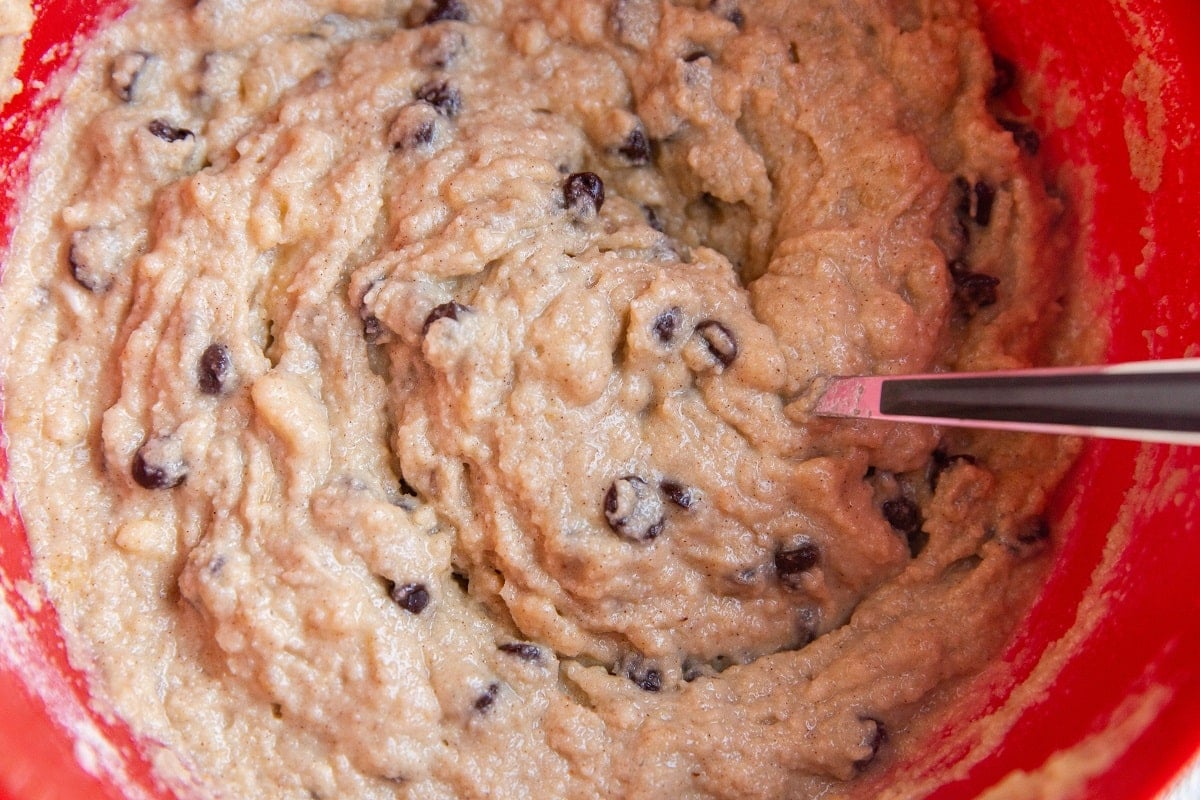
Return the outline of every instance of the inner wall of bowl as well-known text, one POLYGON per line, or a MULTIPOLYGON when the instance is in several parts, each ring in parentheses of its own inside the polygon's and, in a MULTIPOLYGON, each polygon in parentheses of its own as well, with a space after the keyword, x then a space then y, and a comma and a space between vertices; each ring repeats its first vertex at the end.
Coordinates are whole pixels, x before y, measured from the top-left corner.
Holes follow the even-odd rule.
MULTIPOLYGON (((23 528, 12 498, 6 452, 0 448, 0 660, 0 800, 48 800, 86 798, 125 800, 177 797, 161 787, 140 744, 122 722, 105 718, 89 707, 86 679, 69 665, 54 608, 42 597, 31 576, 31 559, 23 528)), ((129 0, 42 0, 33 2, 35 21, 18 74, 25 88, 0 112, 0 272, 4 267, 19 197, 27 182, 30 154, 55 106, 52 89, 55 74, 69 70, 74 48, 67 46, 128 7, 129 0)))
MULTIPOLYGON (((1200 745, 1200 599, 1188 566, 1200 563, 1200 543, 1193 520, 1200 517, 1200 453, 1188 449, 1094 441, 1056 499, 1055 516, 1063 530, 1058 565, 1006 655, 1008 665, 981 678, 966 710, 915 756, 879 778, 877 793, 911 790, 944 800, 982 796, 1029 797, 1028 779, 1053 788, 1046 795, 1120 799, 1153 796, 1200 745)), ((1064 4, 979 0, 993 48, 1016 63, 1040 98, 1027 94, 1051 165, 1075 165, 1058 176, 1074 192, 1091 197, 1093 213, 1082 216, 1089 268, 1103 284, 1113 326, 1108 361, 1197 355, 1200 338, 1200 247, 1192 212, 1200 203, 1200 161, 1185 152, 1200 119, 1200 24, 1190 0, 1087 0, 1064 4)), ((38 600, 23 531, 10 500, 0 518, 0 747, 0 800, 60 797, 172 797, 152 777, 146 757, 124 725, 104 720, 87 708, 86 681, 68 666, 52 607, 38 600)), ((69 50, 56 46, 92 29, 97 19, 126 3, 62 0, 49 13, 35 2, 38 20, 20 73, 30 87, 4 110, 0 141, 0 254, 7 248, 15 199, 25 182, 28 150, 51 107, 40 85, 67 61, 69 50)), ((0 451, 0 476, 8 469, 0 451)))
MULTIPOLYGON (((1006 654, 1011 669, 983 682, 985 720, 958 720, 911 770, 942 777, 946 783, 930 796, 942 798, 976 797, 995 787, 996 796, 1029 797, 1035 784, 1047 795, 1116 799, 1154 796, 1200 745, 1200 684, 1193 671, 1200 658, 1200 620, 1190 567, 1200 554, 1193 528, 1200 501, 1200 450, 1093 441, 1055 500, 1061 536, 1056 570, 1006 654), (975 764, 972 746, 990 754, 975 764)), ((1081 220, 1088 266, 1104 288, 1106 315, 1114 322, 1107 361, 1196 356, 1200 334, 1196 308, 1200 285, 1193 267, 1200 255, 1194 218, 1200 162, 1186 152, 1200 118, 1200 21, 1191 2, 1096 0, 1071 4, 1027 4, 982 0, 985 22, 994 49, 1037 77, 1030 81, 1041 97, 1026 96, 1035 111, 1048 163, 1075 165, 1059 174, 1060 182, 1092 199, 1081 220)))

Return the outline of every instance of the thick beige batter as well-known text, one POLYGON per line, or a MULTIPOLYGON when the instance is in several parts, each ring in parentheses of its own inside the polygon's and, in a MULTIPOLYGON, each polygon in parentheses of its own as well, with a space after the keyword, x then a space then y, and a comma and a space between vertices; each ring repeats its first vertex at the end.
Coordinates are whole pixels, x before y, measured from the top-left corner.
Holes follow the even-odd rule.
POLYGON ((28 0, 0 0, 0 109, 21 89, 22 82, 15 77, 25 41, 29 33, 33 20, 33 16, 28 0))
POLYGON ((149 0, 93 45, 39 157, 4 278, 6 421, 13 475, 42 578, 98 695, 217 795, 242 798, 801 797, 852 790, 856 777, 886 769, 1006 639, 1044 568, 1046 494, 1069 464, 1071 445, 1048 437, 938 437, 937 431, 810 419, 808 393, 819 375, 1022 366, 1045 358, 1062 286, 1051 204, 1035 175, 1028 131, 1004 130, 987 109, 996 74, 964 0, 828 0, 698 3, 464 0, 457 2, 149 0))

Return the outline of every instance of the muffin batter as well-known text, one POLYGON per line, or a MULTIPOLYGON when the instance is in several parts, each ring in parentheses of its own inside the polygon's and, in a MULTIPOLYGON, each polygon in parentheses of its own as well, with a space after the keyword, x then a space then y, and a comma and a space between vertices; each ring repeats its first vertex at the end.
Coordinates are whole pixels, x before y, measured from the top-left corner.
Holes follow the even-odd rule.
POLYGON ((15 76, 20 60, 25 40, 29 33, 34 18, 28 0, 0 0, 0 109, 20 90, 22 83, 15 76))
POLYGON ((776 798, 851 792, 939 723, 936 712, 1003 644, 1045 569, 1045 497, 1070 462, 1071 443, 1049 438, 975 435, 811 418, 809 395, 820 375, 1014 367, 1055 358, 1047 344, 1063 287, 1054 216, 1031 159, 1037 136, 993 117, 988 102, 1005 89, 967 0, 766 0, 760 3, 544 0, 193 2, 147 0, 91 44, 37 160, 4 278, 5 419, 12 473, 41 576, 98 694, 206 794, 241 798, 662 797, 776 798))

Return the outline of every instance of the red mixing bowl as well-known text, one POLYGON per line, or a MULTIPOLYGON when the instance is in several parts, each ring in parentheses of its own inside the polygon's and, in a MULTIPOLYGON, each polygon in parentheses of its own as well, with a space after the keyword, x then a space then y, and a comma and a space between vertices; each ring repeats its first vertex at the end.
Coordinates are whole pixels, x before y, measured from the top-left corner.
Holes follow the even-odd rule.
MULTIPOLYGON (((1155 797, 1200 747, 1200 449, 1093 441, 1061 488, 1052 510, 1062 534, 1056 568, 1004 655, 1007 665, 976 680, 971 701, 915 754, 866 787, 865 796, 912 781, 914 793, 943 800, 977 797, 1002 785, 1006 797, 1075 797, 1108 800, 1155 797)), ((980 0, 991 45, 1044 87, 1033 107, 1050 168, 1073 164, 1090 177, 1092 212, 1084 221, 1088 265, 1107 292, 1112 328, 1109 362, 1200 355, 1200 15, 1195 0, 980 0)), ((6 491, 0 507, 0 800, 47 798, 171 798, 155 779, 137 739, 124 724, 105 720, 89 709, 86 679, 68 665, 53 607, 39 600, 30 578, 30 555, 20 520, 6 491)), ((3 110, 0 139, 0 265, 5 257, 18 198, 28 178, 28 156, 54 104, 42 90, 56 70, 70 67, 71 42, 120 10, 128 0, 35 1, 36 21, 20 72, 27 88, 3 110)), ((8 472, 0 449, 0 478, 8 472)))

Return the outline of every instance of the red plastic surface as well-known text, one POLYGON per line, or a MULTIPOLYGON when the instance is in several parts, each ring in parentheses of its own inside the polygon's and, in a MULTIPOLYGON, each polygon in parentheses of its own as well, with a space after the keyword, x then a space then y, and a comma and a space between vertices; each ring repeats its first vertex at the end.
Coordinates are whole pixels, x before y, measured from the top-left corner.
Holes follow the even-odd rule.
MULTIPOLYGON (((1030 675, 1043 651, 1078 628, 1076 610, 1095 580, 1105 610, 1087 637, 1074 645, 1047 691, 1029 703, 996 750, 932 793, 937 800, 975 797, 1014 770, 1035 771, 1057 753, 1126 720, 1128 698, 1153 697, 1160 702, 1155 720, 1131 741, 1107 769, 1085 781, 1077 796, 1106 800, 1153 797, 1200 747, 1200 593, 1196 576, 1200 561, 1200 450, 1096 441, 1090 446, 1058 497, 1056 508, 1074 523, 1062 541, 1058 566, 1008 651, 1013 674, 992 687, 991 709, 1003 706, 1011 691, 1030 675), (1111 528, 1120 520, 1128 521, 1128 541, 1114 569, 1096 578, 1111 528)), ((1200 240, 1195 210, 1200 204, 1200 158, 1194 154, 1200 126, 1200 18, 1193 0, 1078 0, 1069 3, 980 0, 994 49, 1081 101, 1071 126, 1045 125, 1044 153, 1051 163, 1095 164, 1094 215, 1088 228, 1090 268, 1111 286, 1112 340, 1109 361, 1200 355, 1200 240), (1146 192, 1132 172, 1125 128, 1145 132, 1157 124, 1126 78, 1146 49, 1166 68, 1167 82, 1160 96, 1167 141, 1158 186, 1146 192)), ((0 597, 24 622, 38 664, 53 686, 29 678, 32 668, 11 653, 0 659, 0 800, 124 796, 107 781, 98 781, 76 763, 77 748, 57 720, 72 713, 86 715, 114 742, 137 795, 162 797, 126 727, 99 721, 85 709, 86 682, 67 665, 52 608, 32 610, 12 586, 29 578, 29 554, 18 519, 1 518, 0 528, 0 597), (45 696, 52 697, 55 713, 46 713, 45 696)), ((10 211, 26 177, 25 154, 46 113, 36 106, 37 91, 22 94, 4 110, 0 136, 0 260, 11 230, 10 211)), ((97 7, 117 4, 68 0, 38 5, 38 19, 21 73, 26 80, 44 81, 64 62, 65 50, 54 46, 93 26, 97 7)), ((937 774, 964 755, 949 737, 931 742, 923 759, 897 766, 911 774, 937 774)), ((1055 116, 1050 108, 1038 108, 1042 119, 1055 116)))

